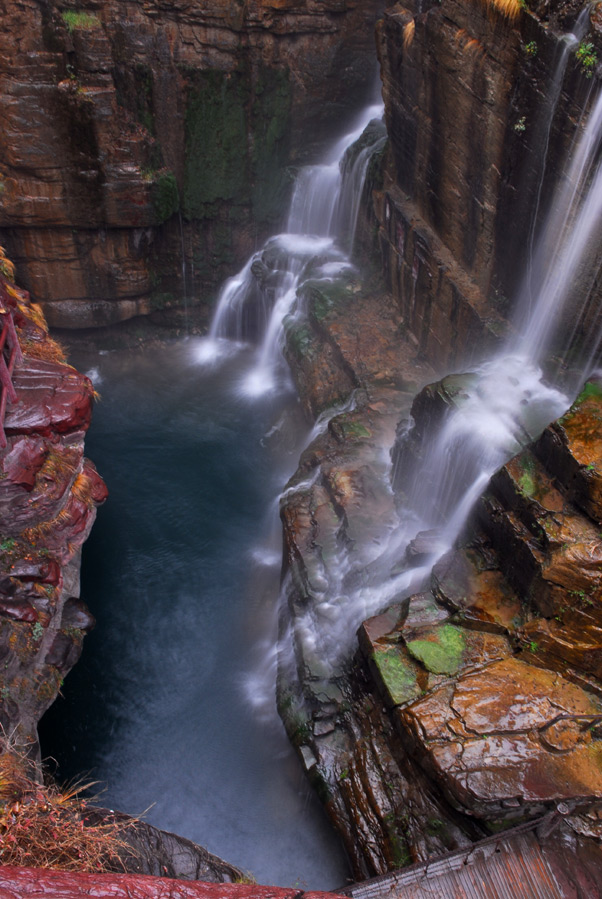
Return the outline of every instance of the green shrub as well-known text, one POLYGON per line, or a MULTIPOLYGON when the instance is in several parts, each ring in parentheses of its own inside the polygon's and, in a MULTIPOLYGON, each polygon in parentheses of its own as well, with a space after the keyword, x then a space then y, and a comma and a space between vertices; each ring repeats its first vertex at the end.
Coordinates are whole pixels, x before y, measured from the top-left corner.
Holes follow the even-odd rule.
POLYGON ((592 42, 581 42, 575 53, 576 57, 582 68, 587 78, 591 78, 595 67, 597 63, 597 53, 592 42))

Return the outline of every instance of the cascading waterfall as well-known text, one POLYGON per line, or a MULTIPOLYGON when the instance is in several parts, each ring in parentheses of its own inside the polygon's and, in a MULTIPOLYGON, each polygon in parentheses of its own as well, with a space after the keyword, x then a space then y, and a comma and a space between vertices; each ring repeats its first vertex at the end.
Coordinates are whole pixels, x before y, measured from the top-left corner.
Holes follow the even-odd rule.
POLYGON ((287 377, 281 351, 284 318, 292 311, 300 285, 309 277, 330 279, 351 266, 350 255, 352 249, 362 189, 371 156, 384 142, 384 126, 378 120, 382 117, 383 105, 372 105, 364 111, 355 129, 336 144, 323 164, 303 167, 296 181, 290 206, 285 232, 269 239, 261 250, 253 254, 239 273, 225 283, 221 291, 207 340, 203 342, 198 351, 200 361, 213 362, 237 344, 256 343, 256 349, 251 368, 242 386, 243 392, 255 397, 277 388, 287 377), (348 153, 372 121, 376 121, 364 146, 351 159, 348 153))
MULTIPOLYGON (((585 302, 596 274, 594 263, 600 248, 599 226, 602 215, 602 169, 597 159, 602 133, 602 94, 594 104, 553 199, 517 299, 513 336, 499 354, 473 369, 463 388, 461 401, 448 414, 429 443, 418 471, 405 472, 408 485, 398 523, 385 547, 351 555, 343 545, 324 571, 325 593, 296 620, 294 640, 307 655, 317 654, 325 664, 335 669, 353 646, 356 630, 361 621, 417 588, 437 560, 450 548, 494 471, 568 407, 571 398, 562 390, 545 382, 541 366, 562 327, 571 339, 565 319, 575 301, 572 286, 579 279, 579 297, 585 302), (424 531, 431 532, 431 552, 418 566, 403 562, 409 542, 424 531)), ((365 113, 357 130, 339 143, 324 164, 303 169, 296 182, 285 233, 271 239, 222 290, 210 334, 201 351, 205 359, 215 359, 223 350, 223 338, 245 342, 254 338, 258 344, 252 367, 244 383, 245 393, 256 395, 277 387, 283 371, 280 350, 283 320, 293 307, 300 284, 308 277, 331 277, 350 264, 349 258, 362 183, 370 150, 359 149, 348 166, 349 149, 380 109, 372 108, 365 113)), ((552 88, 555 94, 543 122, 545 148, 567 58, 561 51, 552 88)), ((602 333, 593 336, 582 360, 586 367, 594 357, 602 340, 602 333)))
MULTIPOLYGON (((418 467, 397 473, 406 486, 403 507, 398 510, 399 522, 382 553, 367 565, 365 558, 353 559, 342 546, 337 560, 328 567, 328 589, 296 623, 295 640, 306 656, 316 655, 334 670, 350 651, 360 622, 419 588, 435 563, 452 545, 493 473, 524 445, 536 437, 547 424, 565 411, 579 385, 575 377, 562 391, 545 380, 541 367, 560 342, 560 353, 566 353, 575 338, 566 321, 576 306, 585 304, 596 277, 602 245, 602 164, 598 156, 602 135, 602 92, 590 112, 587 124, 572 154, 570 164, 553 198, 547 221, 518 299, 514 335, 499 354, 475 368, 464 379, 461 398, 430 437, 418 467), (429 532, 430 554, 417 565, 403 561, 410 542, 423 532, 429 532)), ((602 342, 602 329, 592 334, 581 355, 580 383, 588 372, 602 342)))

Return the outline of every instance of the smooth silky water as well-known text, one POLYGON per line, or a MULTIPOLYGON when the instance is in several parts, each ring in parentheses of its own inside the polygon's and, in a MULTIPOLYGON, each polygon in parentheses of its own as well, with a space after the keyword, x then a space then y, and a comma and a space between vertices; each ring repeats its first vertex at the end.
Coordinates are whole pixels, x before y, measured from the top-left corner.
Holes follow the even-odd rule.
POLYGON ((97 618, 97 627, 86 639, 83 657, 66 679, 63 693, 42 724, 43 750, 59 761, 61 777, 89 773, 105 790, 96 800, 194 840, 266 883, 333 890, 345 883, 349 873, 343 851, 309 785, 276 714, 273 686, 258 682, 261 661, 275 644, 274 619, 281 565, 280 529, 274 501, 299 458, 293 396, 285 391, 250 403, 237 395, 240 378, 248 368, 248 353, 240 351, 213 368, 198 364, 198 342, 192 339, 159 348, 94 355, 71 354, 75 365, 92 374, 101 395, 87 442, 87 449, 111 491, 84 549, 82 595, 97 618))

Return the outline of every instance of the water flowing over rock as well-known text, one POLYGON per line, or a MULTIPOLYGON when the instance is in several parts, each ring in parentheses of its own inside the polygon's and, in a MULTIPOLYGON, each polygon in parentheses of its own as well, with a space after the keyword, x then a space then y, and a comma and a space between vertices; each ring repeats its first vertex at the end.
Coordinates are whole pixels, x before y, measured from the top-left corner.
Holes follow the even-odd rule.
MULTIPOLYGON (((522 177, 520 162, 538 146, 569 154, 565 139, 555 137, 561 105, 573 102, 558 87, 564 76, 576 80, 565 50, 579 39, 542 36, 545 54, 557 75, 539 132, 518 145, 508 74, 517 65, 516 40, 541 33, 534 18, 514 28, 449 3, 443 13, 397 7, 385 14, 379 39, 389 140, 383 190, 375 194, 386 275, 410 335, 431 364, 472 366, 466 375, 452 375, 420 392, 399 425, 391 475, 397 503, 375 505, 356 469, 348 471, 349 439, 335 457, 321 436, 304 452, 298 475, 284 492, 282 509, 289 570, 282 616, 280 681, 281 711, 291 735, 336 824, 346 834, 357 873, 363 875, 460 847, 499 826, 538 817, 563 802, 573 814, 567 826, 596 839, 596 826, 581 826, 580 813, 595 819, 602 795, 597 727, 600 711, 596 611, 599 559, 594 479, 598 438, 595 384, 590 384, 569 413, 496 474, 469 524, 468 518, 493 473, 567 407, 578 382, 574 345, 579 342, 581 373, 587 373, 600 344, 594 320, 598 294, 600 192, 597 184, 598 100, 580 93, 588 112, 557 190, 552 191, 557 161, 542 159, 525 190, 538 207, 544 183, 552 198, 547 217, 520 214, 522 195, 513 209, 518 218, 510 240, 495 220, 522 177), (574 362, 562 389, 550 385, 540 366, 552 366, 570 350, 574 362), (574 422, 573 432, 591 473, 586 492, 583 468, 568 459, 564 420, 574 422), (510 329, 487 301, 507 290, 517 300, 510 329), (432 69, 446 59, 455 75, 463 53, 467 71, 454 79, 437 78, 432 69), (482 156, 469 164, 458 151, 469 133, 482 156), (518 232, 525 246, 510 258, 521 265, 510 271, 504 256, 518 232), (352 661, 355 628, 370 614, 359 630, 360 660, 352 661), (473 229, 470 208, 480 209, 473 229), (426 179, 418 172, 428 158, 426 179)), ((369 426, 361 400, 354 412, 355 436, 369 426)), ((526 94, 537 89, 538 73, 516 74, 526 94)), ((332 431, 349 416, 333 414, 332 431)))

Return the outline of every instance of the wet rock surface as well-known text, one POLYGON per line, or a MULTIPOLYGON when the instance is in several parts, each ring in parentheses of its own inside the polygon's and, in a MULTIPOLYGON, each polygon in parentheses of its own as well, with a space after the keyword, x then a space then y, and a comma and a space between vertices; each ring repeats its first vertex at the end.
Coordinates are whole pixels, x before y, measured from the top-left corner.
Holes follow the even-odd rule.
MULTIPOLYGON (((562 55, 562 33, 572 30, 577 10, 559 2, 531 4, 510 21, 492 4, 476 6, 445 0, 441 4, 401 2, 387 9, 377 27, 377 45, 381 69, 389 142, 382 186, 375 203, 382 257, 388 286, 402 309, 406 326, 415 336, 426 359, 442 371, 466 366, 491 348, 507 333, 506 317, 511 313, 526 268, 541 197, 550 196, 581 112, 588 105, 587 80, 572 53, 562 55), (550 87, 562 64, 566 67, 563 88, 556 97, 550 87), (549 27, 550 17, 559 28, 549 27)), ((584 309, 567 309, 565 325, 569 330, 582 315, 578 329, 587 339, 600 298, 595 287, 584 309)), ((590 25, 587 40, 597 40, 590 25)))
POLYGON ((136 875, 70 873, 30 868, 5 867, 0 867, 0 896, 4 899, 21 899, 36 896, 46 899, 78 899, 83 895, 93 895, 102 899, 176 899, 259 899, 316 899, 337 894, 300 891, 296 889, 283 889, 252 884, 231 884, 193 883, 136 875))
POLYGON ((256 244, 258 235, 271 231, 281 215, 291 184, 287 166, 300 164, 300 147, 311 159, 335 126, 373 90, 373 25, 380 4, 305 0, 282 3, 260 0, 242 5, 225 2, 129 4, 126 15, 121 3, 80 3, 76 10, 37 0, 10 2, 3 8, 0 75, 0 108, 4 125, 0 145, 1 202, 0 231, 25 287, 42 302, 51 327, 74 329, 100 327, 155 313, 212 296, 223 278, 233 273, 256 244))
MULTIPOLYGON (((388 335, 403 333, 392 307, 384 323, 382 304, 373 331, 363 314, 372 303, 364 285, 343 287, 307 290, 305 317, 296 316, 288 331, 288 357, 308 414, 317 415, 353 386, 352 399, 326 413, 280 501, 285 538, 287 608, 282 612, 279 707, 290 736, 337 829, 343 834, 357 877, 365 877, 461 848, 501 828, 540 818, 561 805, 571 827, 583 813, 596 819, 602 798, 600 725, 602 714, 600 678, 599 567, 598 473, 602 393, 595 382, 589 383, 568 412, 494 475, 461 546, 441 556, 421 590, 370 618, 369 573, 387 537, 398 524, 388 453, 397 433, 394 485, 403 494, 405 472, 451 409, 463 403, 475 375, 452 375, 412 396, 410 367, 416 364, 415 344, 399 337, 392 349, 388 335), (353 660, 336 646, 352 646, 360 618, 358 655, 353 660), (412 408, 413 429, 396 425, 412 408), (322 379, 334 357, 338 377, 322 379), (362 356, 361 344, 375 349, 362 356)), ((399 572, 430 556, 441 538, 436 530, 418 534, 396 565, 399 572)), ((596 855, 600 846, 592 829, 581 848, 596 855)))
POLYGON ((17 363, 12 377, 17 399, 8 403, 4 424, 7 446, 0 450, 0 650, 3 663, 0 675, 0 723, 4 735, 16 746, 25 746, 35 758, 37 751, 37 722, 57 695, 63 678, 79 658, 84 634, 94 623, 79 595, 79 551, 93 524, 96 507, 106 499, 106 487, 92 464, 84 455, 84 435, 90 421, 94 392, 90 380, 63 361, 60 348, 49 337, 39 312, 27 295, 2 274, 0 284, 4 308, 13 315, 24 359, 17 363))

